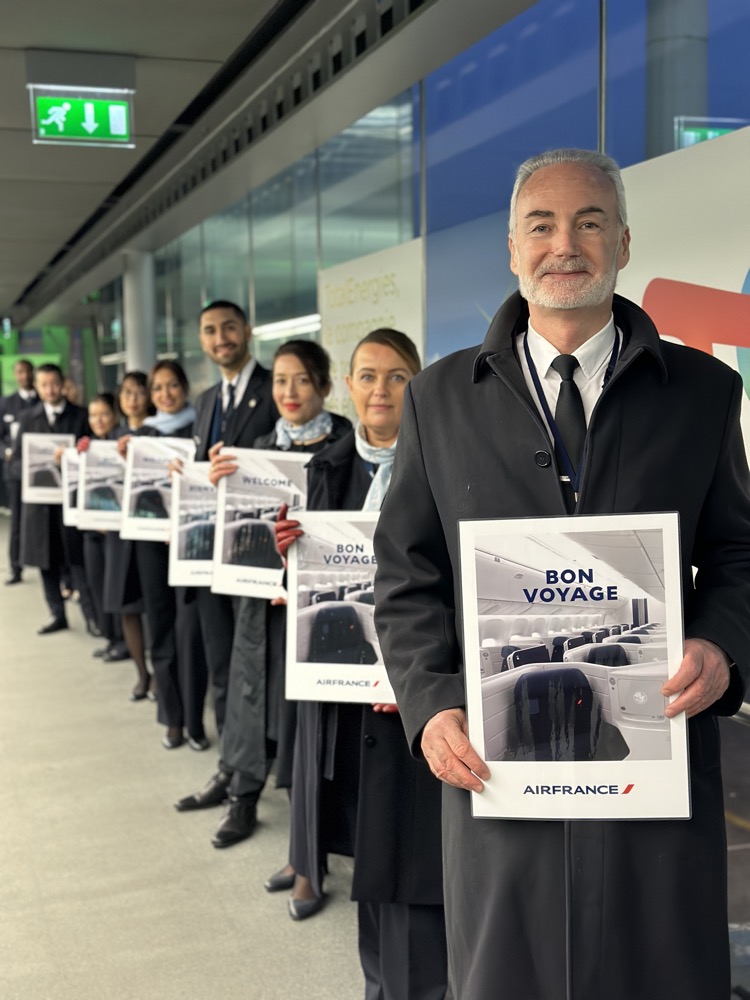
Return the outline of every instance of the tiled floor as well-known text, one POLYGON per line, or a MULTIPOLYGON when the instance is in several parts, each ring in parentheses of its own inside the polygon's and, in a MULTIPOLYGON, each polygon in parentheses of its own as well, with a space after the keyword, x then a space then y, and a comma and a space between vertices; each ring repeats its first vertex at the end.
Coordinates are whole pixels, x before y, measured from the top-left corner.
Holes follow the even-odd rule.
MULTIPOLYGON (((357 954, 355 906, 349 900, 350 862, 332 858, 329 905, 315 918, 296 924, 286 914, 286 894, 267 895, 262 880, 286 861, 288 812, 286 793, 270 789, 261 799, 259 828, 249 841, 218 852, 209 843, 220 809, 179 815, 172 807, 173 800, 204 785, 215 765, 215 746, 202 755, 185 747, 169 752, 162 748, 153 704, 127 701, 136 676, 132 663, 104 664, 90 655, 98 643, 85 634, 79 608, 70 608, 71 631, 45 637, 35 635, 46 614, 36 571, 26 571, 24 584, 0 589, 0 997, 5 1000, 276 1000, 294 997, 355 1000, 364 994, 357 954)), ((0 518, 0 568, 6 551, 7 519, 0 518)))

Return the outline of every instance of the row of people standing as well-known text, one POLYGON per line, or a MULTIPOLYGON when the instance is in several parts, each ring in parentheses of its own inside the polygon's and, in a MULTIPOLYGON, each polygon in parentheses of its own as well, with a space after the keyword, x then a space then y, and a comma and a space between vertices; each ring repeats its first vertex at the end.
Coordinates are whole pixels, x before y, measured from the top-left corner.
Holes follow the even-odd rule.
MULTIPOLYGON (((298 921, 320 912, 324 902, 323 880, 328 852, 354 856, 353 896, 358 902, 360 957, 365 977, 365 998, 439 998, 445 996, 447 976, 442 887, 439 787, 422 763, 411 758, 395 706, 291 704, 283 697, 285 607, 257 598, 234 599, 235 623, 229 668, 227 708, 221 740, 219 768, 201 791, 177 800, 176 809, 186 811, 229 803, 211 842, 220 849, 240 842, 255 832, 258 801, 275 758, 277 785, 291 788, 291 829, 289 862, 264 882, 269 892, 290 889, 289 916, 298 921)), ((308 342, 289 342, 276 353, 271 377, 273 398, 280 414, 273 431, 254 440, 253 447, 308 452, 308 510, 378 510, 390 478, 405 386, 421 365, 414 345, 403 333, 379 329, 364 339, 355 350, 347 382, 358 419, 356 428, 324 408, 331 386, 329 359, 321 348, 308 342)), ((226 434, 209 448, 214 483, 237 468, 226 434)), ((277 527, 278 548, 284 553, 301 532, 282 512, 277 527)), ((222 317, 204 315, 213 331, 220 328, 222 317)), ((230 353, 214 341, 217 362, 230 353)))
MULTIPOLYGON (((354 856, 354 898, 358 900, 360 952, 368 997, 438 998, 445 995, 446 969, 440 854, 440 788, 425 766, 411 759, 395 706, 292 705, 283 696, 285 608, 267 601, 213 594, 206 588, 169 588, 166 546, 150 542, 127 542, 108 532, 104 560, 104 610, 120 618, 128 647, 135 652, 132 622, 146 611, 160 722, 165 726, 164 745, 176 749, 186 736, 195 750, 208 746, 202 728, 203 697, 209 677, 220 738, 219 768, 204 790, 175 803, 180 811, 230 802, 212 841, 219 848, 245 840, 255 830, 258 800, 275 759, 277 784, 291 790, 291 837, 289 863, 265 881, 268 891, 290 888, 289 914, 298 921, 321 910, 327 852, 354 856)), ((212 459, 214 481, 233 470, 231 447, 299 449, 309 454, 309 510, 378 509, 388 485, 405 384, 420 366, 412 341, 396 331, 378 330, 357 346, 348 383, 358 417, 357 427, 323 407, 331 386, 328 356, 319 346, 302 340, 282 345, 270 374, 250 357, 251 332, 241 309, 229 302, 214 302, 200 313, 200 339, 203 350, 219 366, 222 380, 189 405, 185 375, 174 362, 160 362, 151 373, 148 396, 138 372, 125 377, 118 399, 129 426, 108 427, 96 421, 106 397, 91 401, 90 420, 98 437, 120 436, 126 448, 129 434, 193 435, 197 460, 212 459), (153 417, 131 412, 136 399, 157 408, 153 417)), ((282 552, 300 533, 294 523, 283 517, 277 528, 282 552)), ((138 683, 131 697, 143 697, 152 687, 141 651, 138 683)))

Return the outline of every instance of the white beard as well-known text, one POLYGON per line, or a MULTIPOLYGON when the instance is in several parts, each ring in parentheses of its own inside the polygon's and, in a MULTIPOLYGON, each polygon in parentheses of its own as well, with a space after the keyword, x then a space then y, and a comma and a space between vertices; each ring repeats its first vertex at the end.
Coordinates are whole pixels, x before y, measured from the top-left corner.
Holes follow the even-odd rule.
MULTIPOLYGON (((551 283, 545 283, 543 275, 549 272, 549 267, 540 267, 534 276, 519 275, 519 289, 521 294, 530 304, 541 308, 554 309, 574 309, 596 307, 601 305, 611 298, 614 292, 618 271, 615 260, 611 268, 597 277, 589 275, 578 280, 571 280, 565 287, 551 283)), ((560 272, 580 270, 582 266, 587 269, 591 266, 583 257, 571 262, 571 266, 557 268, 560 272)))

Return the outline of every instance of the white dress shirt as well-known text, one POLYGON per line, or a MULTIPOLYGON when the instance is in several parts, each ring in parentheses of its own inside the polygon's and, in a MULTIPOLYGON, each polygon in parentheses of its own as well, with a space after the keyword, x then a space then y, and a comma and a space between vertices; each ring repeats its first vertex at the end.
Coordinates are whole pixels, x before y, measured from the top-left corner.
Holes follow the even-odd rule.
MULTIPOLYGON (((604 378, 614 347, 616 330, 612 314, 606 326, 573 352, 580 365, 575 371, 573 379, 580 392, 587 424, 590 420, 591 414, 602 390, 604 378)), ((528 324, 528 342, 529 352, 536 369, 550 412, 554 415, 562 377, 551 367, 552 361, 561 353, 528 324)), ((552 435, 534 385, 524 351, 524 333, 517 337, 516 347, 526 384, 553 441, 552 435)), ((620 334, 620 347, 622 347, 622 338, 620 334)))
POLYGON ((225 379, 222 375, 221 387, 222 401, 222 409, 225 413, 229 402, 229 385, 234 386, 234 401, 233 408, 237 407, 244 395, 251 376, 256 364, 255 358, 250 358, 243 368, 230 380, 225 379))
POLYGON ((57 417, 63 413, 65 409, 65 401, 55 405, 54 406, 46 402, 43 403, 44 408, 48 423, 52 426, 55 424, 57 417))

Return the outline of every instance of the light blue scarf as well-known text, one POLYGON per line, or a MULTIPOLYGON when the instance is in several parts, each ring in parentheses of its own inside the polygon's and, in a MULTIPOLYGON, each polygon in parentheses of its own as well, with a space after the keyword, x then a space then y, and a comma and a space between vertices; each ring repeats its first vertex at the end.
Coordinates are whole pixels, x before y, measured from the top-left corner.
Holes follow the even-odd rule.
POLYGON ((333 422, 331 414, 324 410, 311 420, 301 425, 295 425, 283 417, 279 418, 275 426, 276 446, 282 450, 289 450, 295 444, 299 445, 325 437, 329 436, 332 430, 333 422))
POLYGON ((194 422, 196 415, 195 409, 191 403, 187 403, 185 407, 177 413, 173 414, 162 412, 158 412, 153 416, 147 417, 144 421, 144 426, 154 427, 161 434, 165 436, 170 436, 188 426, 194 422))
POLYGON ((358 422, 355 432, 355 443, 357 452, 363 461, 379 466, 374 476, 361 510, 380 510, 383 501, 390 482, 397 441, 388 448, 379 447, 372 445, 365 439, 363 426, 358 422))

